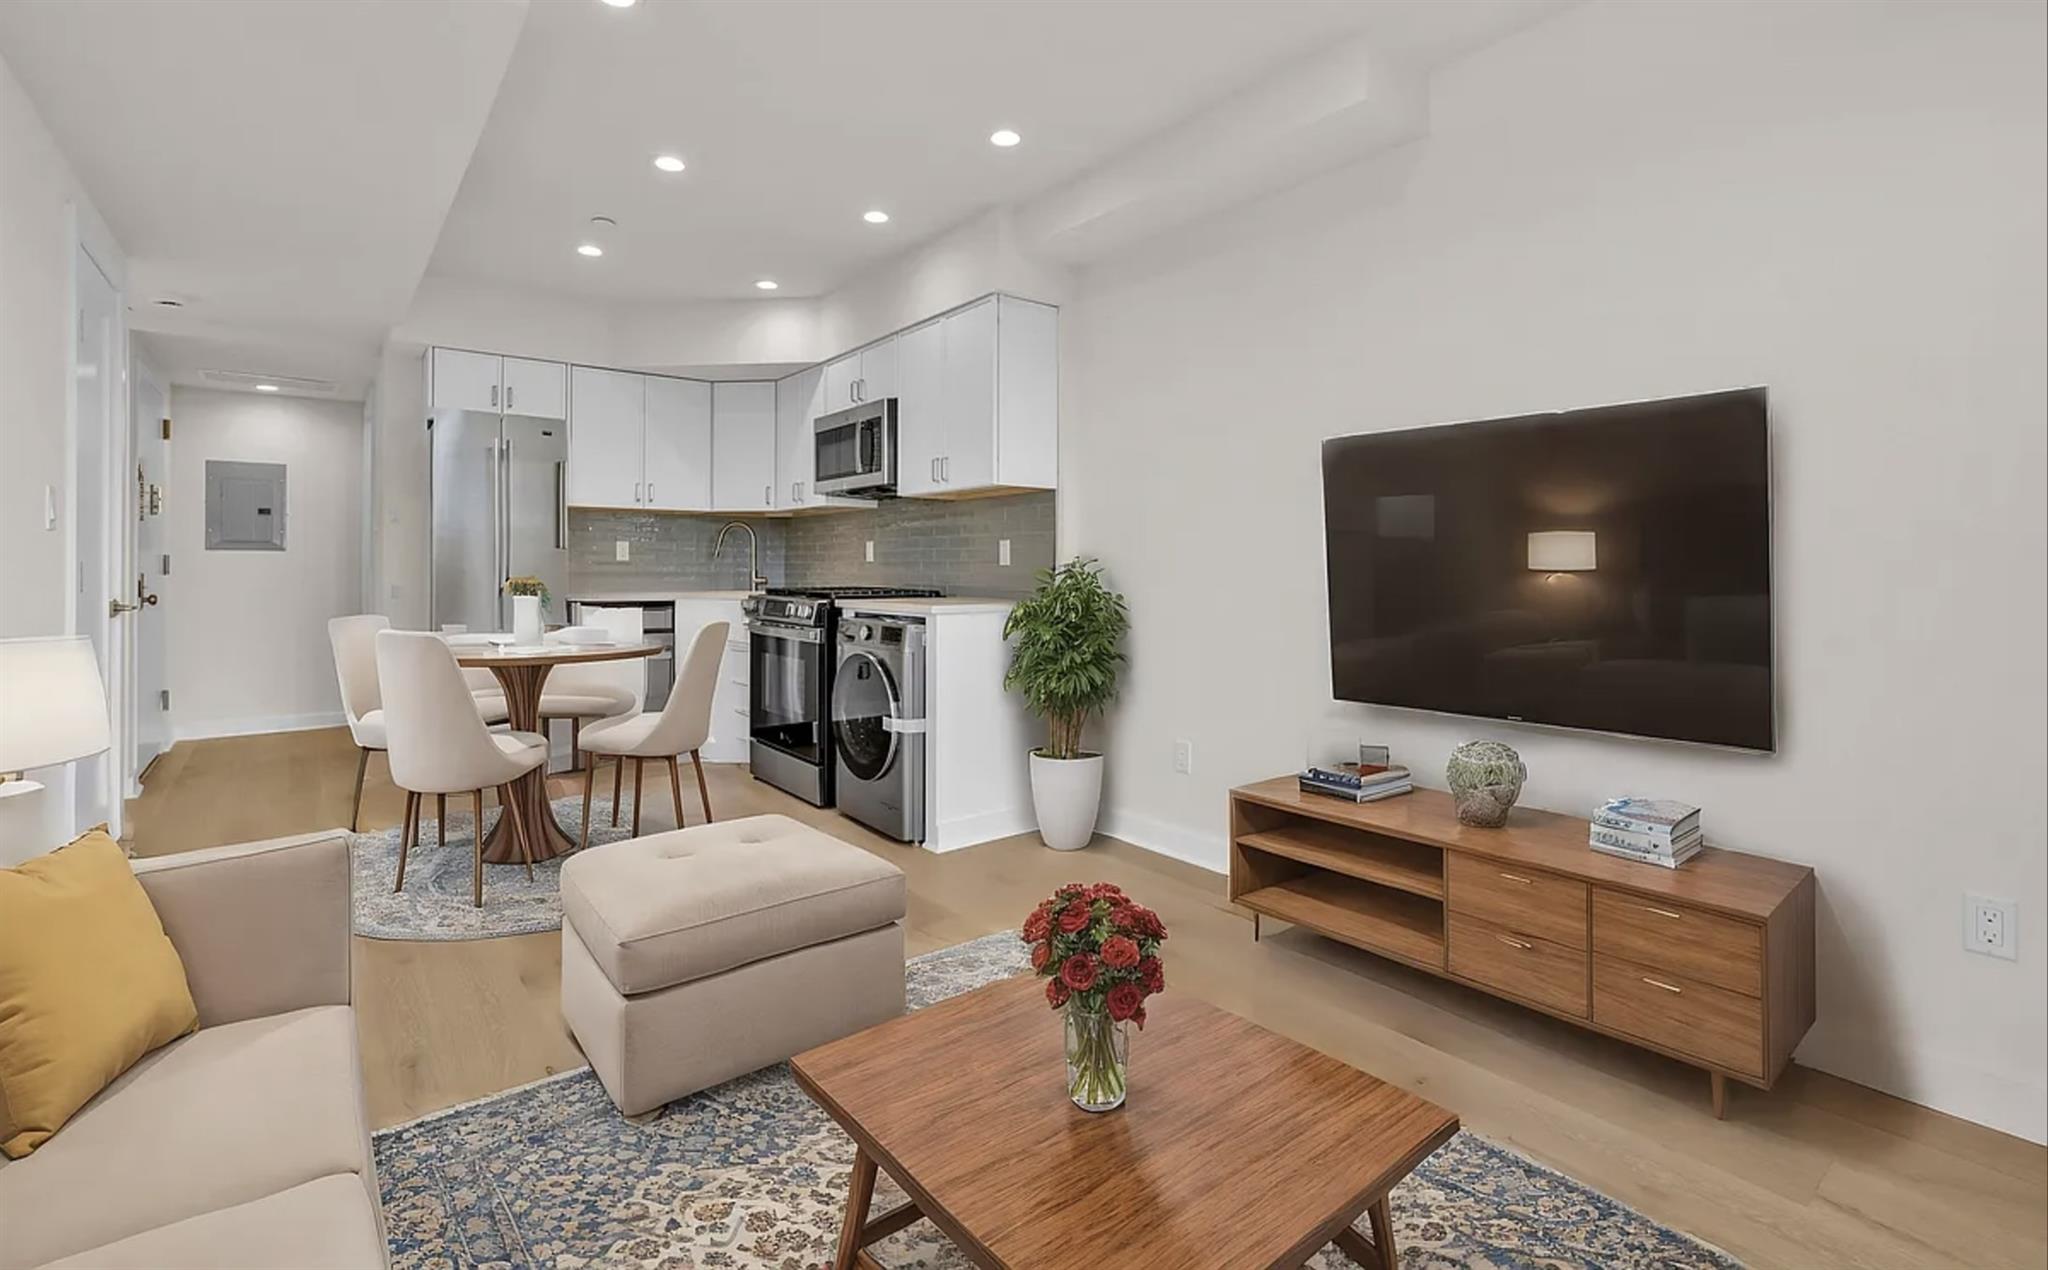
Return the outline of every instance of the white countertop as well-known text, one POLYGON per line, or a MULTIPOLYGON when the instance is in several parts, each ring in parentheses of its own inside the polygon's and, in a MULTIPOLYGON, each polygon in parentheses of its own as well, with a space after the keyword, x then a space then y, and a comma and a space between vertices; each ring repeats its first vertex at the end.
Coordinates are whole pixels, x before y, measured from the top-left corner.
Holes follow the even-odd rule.
POLYGON ((637 602, 729 601, 736 602, 753 593, 746 590, 663 590, 654 588, 606 589, 568 591, 564 597, 571 602, 598 605, 637 602))
POLYGON ((919 616, 948 613, 1006 612, 1015 606, 1016 600, 991 597, 949 596, 932 598, 850 599, 839 601, 841 612, 862 612, 884 614, 919 616))

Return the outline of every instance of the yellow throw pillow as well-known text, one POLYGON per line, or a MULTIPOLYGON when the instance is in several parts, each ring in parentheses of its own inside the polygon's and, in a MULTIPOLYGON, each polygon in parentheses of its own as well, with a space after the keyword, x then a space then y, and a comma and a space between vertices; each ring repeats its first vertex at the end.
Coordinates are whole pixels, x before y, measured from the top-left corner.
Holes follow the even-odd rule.
POLYGON ((103 830, 93 830, 65 847, 0 873, 0 1152, 17 1160, 35 1150, 85 1104, 147 1053, 197 1028, 197 1018, 182 962, 121 849, 103 830))

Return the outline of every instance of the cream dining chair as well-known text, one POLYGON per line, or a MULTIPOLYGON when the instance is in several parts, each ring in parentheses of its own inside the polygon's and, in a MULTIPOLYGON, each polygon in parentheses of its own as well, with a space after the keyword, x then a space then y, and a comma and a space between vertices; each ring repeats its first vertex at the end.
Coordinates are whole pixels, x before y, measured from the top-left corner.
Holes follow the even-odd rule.
MULTIPOLYGON (((647 662, 641 658, 562 665, 549 672, 537 706, 542 733, 548 735, 553 719, 571 720, 572 771, 582 766, 580 735, 585 722, 640 714, 646 696, 647 662)), ((644 638, 644 613, 639 607, 617 608, 583 607, 579 615, 582 623, 603 628, 615 644, 639 644, 644 638)))
POLYGON ((713 819, 699 748, 709 739, 712 700, 729 630, 728 622, 710 622, 697 632, 686 654, 680 658, 675 682, 664 708, 657 714, 643 714, 594 724, 582 730, 581 747, 589 758, 583 802, 583 844, 587 847, 592 797, 596 781, 597 756, 611 756, 615 763, 614 817, 617 813, 618 779, 627 758, 635 762, 633 836, 640 836, 642 764, 650 758, 667 762, 677 827, 684 825, 678 756, 687 752, 694 765, 706 824, 713 819))
MULTIPOLYGON (((352 802, 350 831, 357 832, 369 754, 386 750, 386 730, 375 648, 375 635, 391 626, 387 617, 367 614, 333 618, 327 623, 347 725, 359 752, 352 802)), ((480 717, 489 724, 505 723, 509 716, 502 690, 488 670, 479 670, 487 683, 481 686, 470 682, 480 717)), ((445 837, 445 824, 438 831, 445 837)))
MULTIPOLYGON (((520 842, 529 841, 516 800, 506 798, 504 786, 545 763, 548 747, 537 733, 491 731, 480 716, 476 703, 448 645, 437 634, 386 630, 376 634, 376 662, 384 697, 386 745, 394 782, 408 793, 395 890, 402 890, 408 849, 418 840, 423 795, 435 794, 445 803, 446 794, 472 793, 476 819, 473 903, 481 907, 483 880, 483 789, 498 786, 503 814, 512 816, 520 842)), ((528 874, 532 876, 532 860, 525 860, 528 874)))

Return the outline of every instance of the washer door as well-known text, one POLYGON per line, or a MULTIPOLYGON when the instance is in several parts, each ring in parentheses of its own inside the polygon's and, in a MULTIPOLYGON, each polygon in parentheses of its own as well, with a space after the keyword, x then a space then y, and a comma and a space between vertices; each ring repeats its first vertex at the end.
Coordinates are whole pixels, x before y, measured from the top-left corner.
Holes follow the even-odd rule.
POLYGON ((832 724, 839 759, 851 775, 864 782, 877 781, 892 768, 899 750, 900 735, 885 728, 883 720, 900 715, 901 698, 898 686, 888 667, 877 657, 863 650, 847 653, 836 670, 833 695, 832 724))

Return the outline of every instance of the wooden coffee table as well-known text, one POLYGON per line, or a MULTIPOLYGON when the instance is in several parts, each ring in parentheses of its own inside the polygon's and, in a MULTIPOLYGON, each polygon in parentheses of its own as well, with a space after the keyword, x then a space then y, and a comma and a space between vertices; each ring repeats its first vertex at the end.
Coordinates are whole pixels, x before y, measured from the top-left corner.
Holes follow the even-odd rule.
POLYGON ((1034 1270, 1057 1267, 1297 1267, 1332 1241, 1363 1266, 1395 1266, 1389 1190, 1459 1130, 1456 1116, 1414 1095, 1186 995, 1169 992, 1148 1002, 1148 1026, 1133 1036, 1129 1102, 1110 1114, 1083 1113, 1065 1096, 1061 1020, 1045 1003, 1041 982, 1025 977, 988 986, 801 1054, 791 1061, 797 1081, 854 1139, 858 1147, 835 1267, 876 1267, 863 1248, 927 1216, 978 1266, 1034 1270), (910 1194, 911 1202, 870 1220, 868 1213, 878 1164, 910 1194), (1375 1237, 1369 1241, 1350 1228, 1369 1212, 1375 1237))

